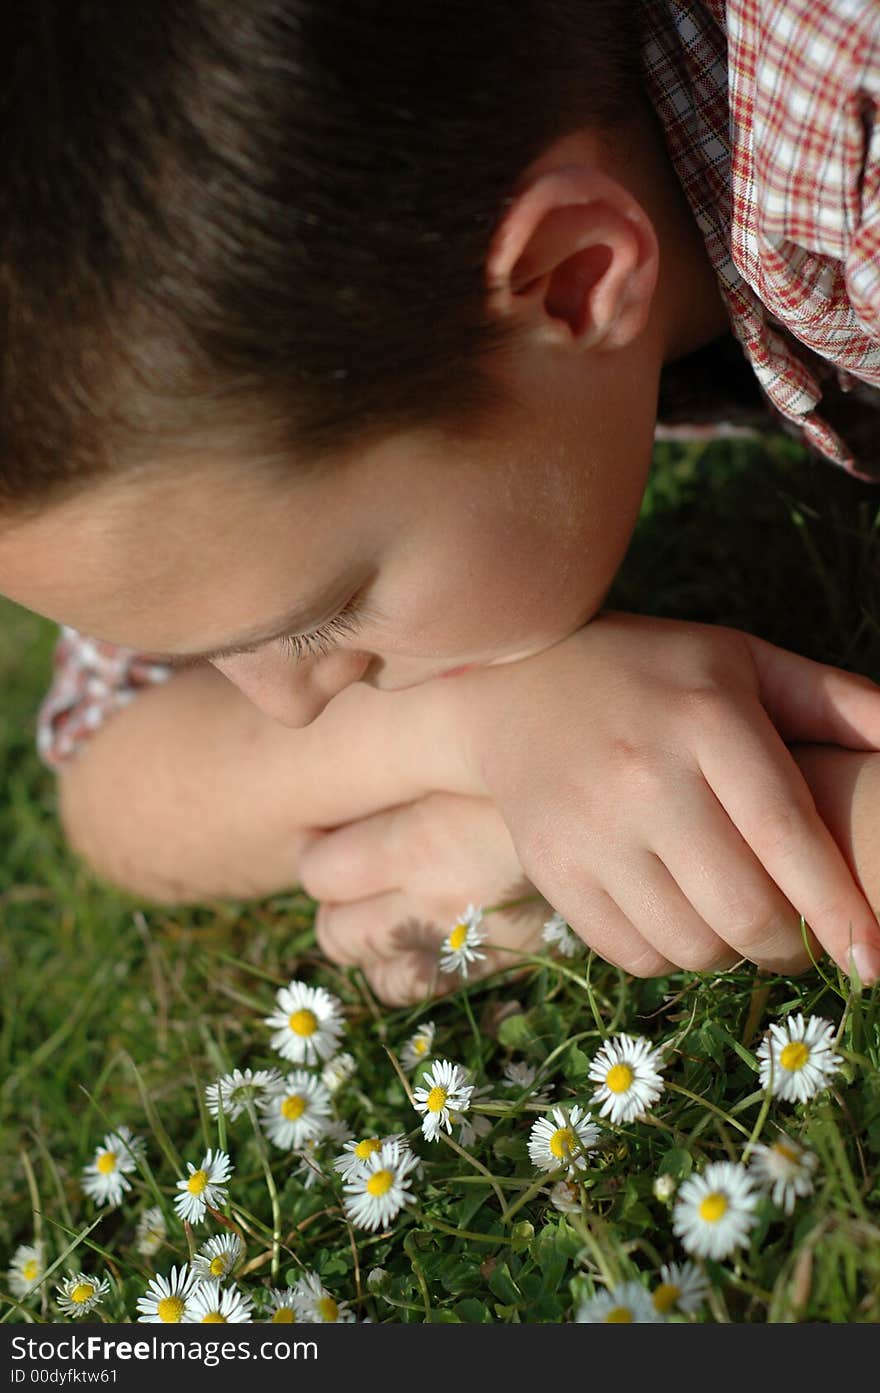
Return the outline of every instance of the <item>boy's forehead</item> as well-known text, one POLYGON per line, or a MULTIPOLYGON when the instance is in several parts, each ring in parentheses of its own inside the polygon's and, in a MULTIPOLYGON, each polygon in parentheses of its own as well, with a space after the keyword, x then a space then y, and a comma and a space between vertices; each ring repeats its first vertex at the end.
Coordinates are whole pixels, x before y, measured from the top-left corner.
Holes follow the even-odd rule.
MULTIPOLYGON (((0 593, 51 618, 102 636, 102 628, 139 621, 166 608, 181 610, 182 631, 211 625, 215 594, 223 592, 234 607, 233 581, 249 625, 265 611, 265 587, 280 589, 296 574, 303 601, 328 577, 328 540, 312 506, 308 481, 272 481, 269 476, 197 461, 187 468, 158 470, 101 482, 24 520, 9 516, 0 522, 0 593), (291 556, 291 537, 296 539, 295 568, 291 556)), ((165 623, 162 638, 174 624, 165 623)))

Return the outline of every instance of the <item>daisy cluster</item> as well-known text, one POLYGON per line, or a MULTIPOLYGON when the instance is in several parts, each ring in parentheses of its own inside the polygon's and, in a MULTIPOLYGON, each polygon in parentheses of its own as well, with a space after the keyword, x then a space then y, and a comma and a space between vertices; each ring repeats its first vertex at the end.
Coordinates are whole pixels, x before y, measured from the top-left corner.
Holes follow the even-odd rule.
POLYGON ((151 1280, 144 1295, 137 1301, 138 1321, 145 1323, 253 1323, 254 1319, 271 1323, 320 1323, 353 1322, 356 1318, 348 1302, 338 1302, 313 1271, 305 1270, 294 1284, 286 1288, 264 1288, 256 1297, 229 1280, 244 1254, 244 1245, 236 1235, 224 1235, 207 1242, 188 1266, 172 1267, 167 1275, 158 1275, 151 1280))
MULTIPOLYGON (((412 1147, 414 1136, 433 1146, 442 1141, 465 1152, 492 1131, 494 1120, 539 1112, 522 1140, 541 1192, 562 1215, 584 1215, 588 1187, 615 1145, 614 1129, 647 1122, 664 1093, 671 1048, 625 1032, 607 1038, 587 1062, 584 1097, 554 1100, 552 1087, 534 1063, 510 1059, 497 1083, 479 1082, 464 1064, 435 1055, 436 1025, 426 1020, 402 1043, 398 1061, 415 1118, 355 1135, 337 1111, 338 1099, 367 1098, 357 1087, 355 1059, 342 1049, 346 1027, 342 1002, 328 991, 295 979, 276 993, 275 1009, 265 1019, 280 1066, 234 1069, 204 1087, 204 1108, 218 1121, 221 1147, 205 1149, 176 1180, 171 1204, 143 1208, 136 1222, 133 1247, 149 1264, 179 1240, 169 1229, 170 1212, 186 1232, 190 1258, 153 1277, 136 1305, 139 1322, 355 1321, 355 1311, 325 1288, 318 1273, 304 1269, 291 1286, 245 1289, 247 1210, 239 1212, 229 1198, 235 1169, 226 1139, 242 1118, 266 1147, 285 1153, 289 1173, 305 1190, 318 1183, 335 1191, 337 1210, 351 1228, 385 1235, 403 1213, 415 1210, 426 1163, 412 1147), (191 1229, 211 1219, 224 1228, 196 1248, 191 1229)), ((751 1139, 740 1160, 715 1160, 681 1180, 664 1173, 654 1179, 654 1197, 670 1211, 671 1228, 689 1260, 660 1267, 652 1291, 635 1277, 575 1296, 575 1323, 655 1322, 695 1314, 706 1300, 708 1281, 699 1261, 719 1261, 750 1245, 763 1202, 788 1215, 813 1189, 819 1159, 800 1141, 779 1127, 771 1140, 751 1139)), ((756 1054, 760 1082, 769 1099, 801 1104, 828 1087, 843 1061, 834 1049, 833 1026, 822 1018, 794 1014, 769 1028, 756 1054)), ((99 1207, 110 1209, 126 1204, 142 1170, 155 1197, 161 1198, 146 1164, 146 1143, 123 1125, 107 1132, 80 1176, 83 1192, 99 1207)), ((95 1311, 114 1287, 109 1277, 70 1270, 54 1288, 54 1302, 61 1315, 75 1320, 95 1311)), ((470 904, 444 944, 444 960, 463 975, 482 958, 482 912, 470 904)), ((18 1247, 8 1271, 9 1289, 20 1302, 32 1298, 47 1276, 47 1255, 41 1242, 18 1247)), ((562 924, 550 921, 547 939, 568 955, 562 924)), ((374 1269, 366 1286, 379 1292, 383 1280, 374 1269)), ((249 1265, 260 1270, 266 1255, 249 1265)))

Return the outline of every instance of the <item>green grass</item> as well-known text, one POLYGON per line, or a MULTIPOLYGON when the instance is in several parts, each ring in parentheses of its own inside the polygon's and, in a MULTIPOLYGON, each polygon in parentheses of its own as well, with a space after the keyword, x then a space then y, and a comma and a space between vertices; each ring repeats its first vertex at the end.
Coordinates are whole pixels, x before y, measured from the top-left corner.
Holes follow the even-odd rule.
MULTIPOLYGON (((880 1321, 880 1028, 877 992, 860 995, 826 963, 799 979, 759 975, 747 965, 725 975, 680 973, 649 982, 632 979, 589 955, 572 961, 540 957, 415 1010, 384 1010, 359 976, 324 963, 314 949, 312 902, 296 891, 257 903, 213 903, 185 909, 158 908, 103 887, 65 850, 55 816, 53 780, 33 753, 33 714, 47 682, 54 628, 7 604, 0 615, 0 755, 3 793, 0 829, 0 1319, 59 1322, 53 1287, 68 1268, 109 1275, 112 1291, 93 1318, 130 1321, 151 1274, 188 1260, 189 1248, 232 1223, 247 1241, 241 1284, 251 1291, 292 1282, 307 1268, 361 1317, 381 1322, 558 1322, 570 1320, 580 1299, 631 1276, 654 1285, 659 1264, 686 1258, 671 1228, 671 1204, 653 1193, 661 1172, 680 1180, 714 1160, 740 1160, 746 1143, 772 1139, 779 1124, 819 1156, 814 1193, 785 1214, 763 1199, 749 1247, 723 1262, 705 1264, 712 1291, 698 1320, 739 1322, 880 1321), (356 1075, 336 1096, 337 1110, 357 1136, 405 1131, 424 1161, 413 1207, 378 1235, 348 1226, 340 1211, 340 1189, 332 1176, 306 1189, 294 1160, 266 1144, 246 1115, 224 1127, 235 1168, 225 1215, 186 1234, 172 1211, 175 1179, 225 1136, 204 1110, 203 1087, 228 1068, 277 1065, 265 1023, 277 989, 296 976, 326 987, 343 1000, 356 1075), (498 1082, 511 1059, 534 1063, 557 1103, 589 1100, 588 1064, 605 1037, 624 1030, 667 1045, 666 1089, 647 1121, 606 1128, 583 1176, 581 1212, 560 1214, 528 1158, 530 1124, 544 1110, 498 1082), (485 1106, 492 1129, 468 1150, 424 1141, 394 1060, 416 1025, 430 1018, 438 1026, 433 1055, 466 1064, 499 1102, 485 1106), (797 1010, 832 1020, 845 1065, 831 1088, 801 1106, 767 1099, 759 1088, 754 1054, 769 1023, 797 1010), (120 1208, 100 1210, 83 1194, 78 1178, 107 1130, 124 1123, 147 1140, 147 1162, 120 1208), (4 1276, 16 1246, 40 1238, 56 1271, 19 1305, 4 1276), (167 1214, 170 1236, 152 1264, 137 1254, 133 1235, 139 1213, 158 1202, 167 1214)), ((741 443, 659 448, 640 523, 610 602, 619 608, 742 627, 795 651, 880 677, 878 492, 803 456, 790 440, 773 436, 762 449, 741 443)))

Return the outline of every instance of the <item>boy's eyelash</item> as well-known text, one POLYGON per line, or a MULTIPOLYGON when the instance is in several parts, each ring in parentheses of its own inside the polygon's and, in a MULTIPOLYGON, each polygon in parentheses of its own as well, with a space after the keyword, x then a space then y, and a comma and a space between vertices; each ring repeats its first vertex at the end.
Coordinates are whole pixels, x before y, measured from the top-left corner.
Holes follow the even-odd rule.
POLYGON ((348 634, 356 630, 363 616, 350 606, 319 628, 305 634, 282 635, 276 641, 285 651, 298 660, 308 656, 324 656, 331 650, 336 639, 341 635, 348 634))

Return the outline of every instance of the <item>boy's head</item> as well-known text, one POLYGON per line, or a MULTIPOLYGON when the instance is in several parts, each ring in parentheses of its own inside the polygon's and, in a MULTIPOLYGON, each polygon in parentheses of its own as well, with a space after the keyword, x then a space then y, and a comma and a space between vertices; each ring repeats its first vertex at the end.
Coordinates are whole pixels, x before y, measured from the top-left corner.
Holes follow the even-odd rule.
POLYGON ((61 0, 17 12, 0 68, 5 169, 0 173, 0 591, 52 617, 124 644, 176 654, 220 648, 276 630, 289 611, 307 609, 309 630, 357 593, 373 616, 299 667, 312 681, 291 683, 289 659, 273 645, 216 662, 257 701, 294 725, 311 718, 340 685, 364 675, 379 686, 406 686, 463 663, 511 660, 562 638, 598 608, 629 538, 647 470, 660 366, 694 344, 673 322, 672 272, 695 251, 689 228, 661 265, 658 238, 681 226, 682 208, 638 87, 638 5, 620 0, 438 3, 195 0, 125 6, 61 0))

